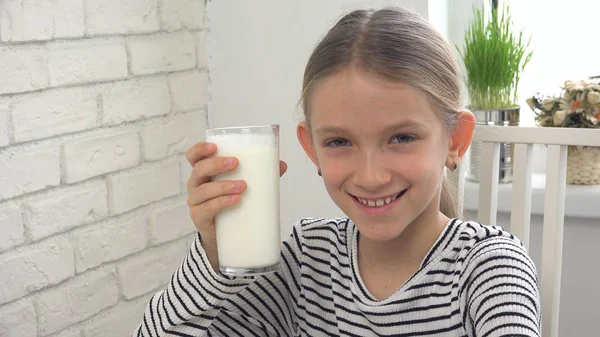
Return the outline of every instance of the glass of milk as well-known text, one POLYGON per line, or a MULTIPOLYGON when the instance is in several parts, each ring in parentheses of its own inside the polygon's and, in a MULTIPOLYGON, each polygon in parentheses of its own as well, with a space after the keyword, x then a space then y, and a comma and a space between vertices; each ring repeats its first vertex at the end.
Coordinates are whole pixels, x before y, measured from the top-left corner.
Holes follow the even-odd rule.
POLYGON ((244 180, 247 184, 246 190, 242 193, 239 203, 220 212, 215 220, 220 273, 233 276, 257 275, 274 271, 279 268, 280 256, 280 243, 279 182, 280 178, 279 159, 279 125, 267 125, 262 126, 235 127, 206 129, 206 141, 217 144, 217 157, 238 157, 239 165, 234 171, 220 174, 214 177, 212 181, 231 180, 244 180))

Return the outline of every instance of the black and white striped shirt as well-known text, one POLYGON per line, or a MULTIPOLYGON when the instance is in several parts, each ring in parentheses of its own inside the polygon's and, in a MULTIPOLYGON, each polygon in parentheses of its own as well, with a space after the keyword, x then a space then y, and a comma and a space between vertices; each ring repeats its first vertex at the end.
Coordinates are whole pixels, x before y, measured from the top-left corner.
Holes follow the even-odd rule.
POLYGON ((224 277, 211 268, 198 238, 194 242, 189 253, 166 288, 151 299, 140 324, 132 336, 408 336, 540 336, 541 314, 537 274, 534 264, 518 240, 502 229, 454 219, 449 222, 423 261, 420 269, 394 294, 383 300, 376 300, 367 290, 357 272, 357 227, 347 218, 305 219, 295 225, 291 237, 282 244, 282 261, 280 271, 253 279, 224 277))

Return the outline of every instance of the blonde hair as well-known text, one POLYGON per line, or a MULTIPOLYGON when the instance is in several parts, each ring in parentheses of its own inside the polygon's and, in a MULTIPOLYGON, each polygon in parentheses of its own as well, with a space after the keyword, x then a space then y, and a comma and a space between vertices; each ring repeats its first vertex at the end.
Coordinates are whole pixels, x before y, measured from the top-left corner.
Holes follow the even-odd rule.
MULTIPOLYGON (((309 125, 310 109, 310 99, 313 88, 321 80, 349 66, 357 67, 364 71, 372 72, 385 79, 402 82, 425 91, 443 122, 446 130, 450 132, 455 126, 460 103, 460 81, 459 68, 450 44, 428 21, 412 11, 398 7, 388 7, 380 10, 356 10, 342 17, 328 32, 315 48, 306 66, 304 74, 301 103, 307 123, 309 125)), ((444 179, 441 192, 440 211, 452 219, 457 214, 452 197, 448 190, 448 182, 444 179)))

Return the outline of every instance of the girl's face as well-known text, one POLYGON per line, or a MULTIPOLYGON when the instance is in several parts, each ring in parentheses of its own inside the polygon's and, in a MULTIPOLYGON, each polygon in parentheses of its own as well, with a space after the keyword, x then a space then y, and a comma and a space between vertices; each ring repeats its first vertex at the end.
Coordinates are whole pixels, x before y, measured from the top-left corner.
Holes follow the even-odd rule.
POLYGON ((298 137, 308 155, 322 172, 326 189, 335 203, 359 228, 362 235, 373 240, 386 241, 397 237, 411 223, 417 219, 439 219, 439 197, 444 168, 459 160, 455 146, 451 146, 454 139, 445 129, 442 120, 434 110, 425 92, 407 85, 384 80, 374 75, 355 69, 348 69, 324 79, 313 90, 310 108, 310 129, 304 122, 298 125, 298 137))

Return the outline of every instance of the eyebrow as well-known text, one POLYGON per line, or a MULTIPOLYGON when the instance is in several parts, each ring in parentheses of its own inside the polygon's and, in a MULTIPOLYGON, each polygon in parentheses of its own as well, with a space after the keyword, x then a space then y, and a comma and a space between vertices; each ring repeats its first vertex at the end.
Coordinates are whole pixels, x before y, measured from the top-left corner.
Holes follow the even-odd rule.
MULTIPOLYGON (((399 123, 391 124, 386 127, 384 131, 388 132, 408 128, 426 128, 426 125, 412 120, 408 120, 399 123)), ((315 134, 335 134, 344 133, 345 131, 343 128, 334 126, 321 126, 315 130, 315 134)))

